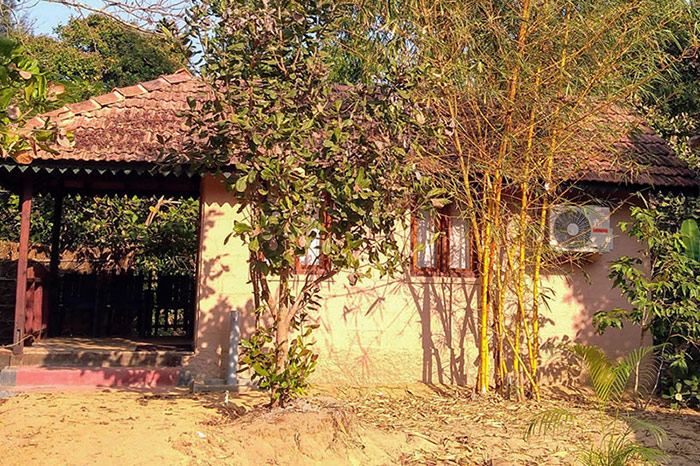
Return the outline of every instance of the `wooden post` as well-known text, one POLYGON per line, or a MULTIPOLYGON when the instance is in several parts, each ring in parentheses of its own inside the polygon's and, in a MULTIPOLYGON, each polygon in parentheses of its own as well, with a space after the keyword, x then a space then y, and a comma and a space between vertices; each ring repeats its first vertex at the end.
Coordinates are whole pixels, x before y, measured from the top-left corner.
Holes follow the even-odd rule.
POLYGON ((62 220, 62 212, 64 193, 61 185, 54 192, 54 201, 52 221, 52 229, 49 274, 49 323, 47 331, 48 335, 55 336, 60 332, 59 305, 59 277, 60 255, 60 232, 62 220))
POLYGON ((30 175, 24 178, 20 205, 21 213, 21 218, 19 248, 19 255, 17 265, 17 274, 14 329, 13 340, 13 350, 14 354, 22 354, 24 346, 25 318, 26 314, 27 278, 28 254, 30 231, 31 205, 33 190, 33 181, 30 175))

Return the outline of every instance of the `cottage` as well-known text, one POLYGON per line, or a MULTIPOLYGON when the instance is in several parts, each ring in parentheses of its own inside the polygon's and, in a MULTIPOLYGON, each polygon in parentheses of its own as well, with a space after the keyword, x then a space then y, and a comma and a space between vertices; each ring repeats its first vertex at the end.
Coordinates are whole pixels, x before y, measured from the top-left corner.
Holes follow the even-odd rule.
MULTIPOLYGON (((0 385, 81 383, 103 385, 150 385, 182 383, 195 379, 225 379, 229 370, 229 351, 254 328, 253 301, 246 262, 249 253, 243 244, 228 238, 237 217, 235 202, 220 178, 210 175, 202 177, 160 165, 158 134, 171 134, 176 145, 181 124, 177 113, 187 107, 187 97, 201 90, 199 80, 185 70, 114 91, 46 114, 75 135, 75 144, 60 148, 58 157, 44 152, 22 164, 7 159, 0 163, 0 184, 22 194, 22 226, 17 273, 17 288, 11 349, 0 349, 0 385), (53 338, 62 322, 55 291, 59 276, 57 251, 60 239, 55 227, 49 271, 42 280, 27 264, 32 194, 39 192, 66 193, 154 193, 172 196, 195 196, 200 202, 197 268, 189 297, 176 305, 178 314, 166 323, 179 332, 180 342, 158 344, 159 317, 139 324, 139 334, 105 339, 96 330, 89 339, 53 338), (231 317, 238 315, 238 332, 232 332, 231 317)), ((323 308, 315 317, 320 325, 315 335, 320 356, 315 381, 355 384, 413 382, 475 384, 478 325, 474 308, 478 291, 466 226, 456 221, 443 227, 452 239, 449 245, 430 247, 414 255, 411 270, 402 277, 353 283, 340 274, 323 285, 323 308)), ((639 345, 639 330, 631 327, 596 336, 590 321, 594 313, 627 304, 607 279, 609 262, 623 255, 635 255, 641 246, 618 232, 617 223, 629 219, 630 194, 643 189, 682 190, 697 194, 700 181, 659 136, 643 125, 640 133, 619 143, 646 168, 632 180, 624 179, 616 167, 603 160, 591 160, 581 186, 613 208, 577 212, 582 221, 598 218, 605 226, 594 233, 598 253, 586 260, 545 272, 544 285, 552 295, 544 312, 540 336, 545 344, 573 340, 598 345, 617 355, 639 345)), ((414 220, 412 230, 404 233, 407 248, 433 235, 434 223, 425 218, 414 220)), ((544 353, 543 376, 560 379, 566 372, 544 353)), ((138 299, 121 298, 125 306, 139 306, 138 299)), ((95 304, 88 314, 96 322, 101 320, 95 304)), ((54 219, 60 220, 60 206, 54 219)))

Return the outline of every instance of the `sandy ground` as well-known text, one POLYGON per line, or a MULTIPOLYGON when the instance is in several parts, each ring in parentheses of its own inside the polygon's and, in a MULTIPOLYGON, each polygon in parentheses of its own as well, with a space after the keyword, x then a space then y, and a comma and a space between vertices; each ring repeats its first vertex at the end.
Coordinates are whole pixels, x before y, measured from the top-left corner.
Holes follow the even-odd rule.
MULTIPOLYGON (((561 395, 542 403, 518 403, 492 398, 475 397, 470 391, 416 384, 411 386, 361 388, 321 388, 284 410, 267 410, 262 406, 266 399, 261 393, 231 395, 227 400, 225 394, 193 394, 186 392, 101 391, 52 393, 21 393, 0 400, 0 465, 101 464, 187 465, 250 464, 464 464, 487 465, 525 464, 575 464, 577 442, 598 434, 600 424, 587 403, 578 397, 561 395), (545 437, 522 439, 532 414, 551 407, 566 407, 579 416, 580 427, 545 437)), ((663 446, 670 456, 668 465, 700 464, 700 413, 687 410, 676 411, 653 405, 644 416, 667 430, 668 438, 663 446)))

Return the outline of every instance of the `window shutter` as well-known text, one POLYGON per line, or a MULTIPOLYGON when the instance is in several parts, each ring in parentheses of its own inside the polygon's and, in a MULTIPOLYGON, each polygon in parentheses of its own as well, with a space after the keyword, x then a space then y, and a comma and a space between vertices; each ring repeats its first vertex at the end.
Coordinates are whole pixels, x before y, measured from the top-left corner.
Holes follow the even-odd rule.
POLYGON ((416 245, 424 245, 423 249, 416 252, 416 260, 415 265, 419 268, 436 268, 438 265, 438 258, 437 249, 438 243, 432 241, 437 231, 437 227, 436 220, 429 210, 420 214, 416 221, 416 245))
POLYGON ((321 247, 322 247, 320 235, 320 231, 316 229, 311 230, 315 233, 315 237, 310 241, 310 244, 306 254, 298 258, 298 262, 300 266, 305 267, 317 267, 321 266, 321 247))
POLYGON ((471 261, 470 234, 467 220, 459 216, 454 216, 450 218, 449 229, 449 268, 464 270, 470 268, 471 261))

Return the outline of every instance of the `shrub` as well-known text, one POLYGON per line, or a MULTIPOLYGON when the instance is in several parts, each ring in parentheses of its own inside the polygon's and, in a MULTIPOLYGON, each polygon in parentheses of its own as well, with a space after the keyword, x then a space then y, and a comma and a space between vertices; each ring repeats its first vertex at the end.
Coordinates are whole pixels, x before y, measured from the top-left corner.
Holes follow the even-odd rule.
MULTIPOLYGON (((633 351, 619 361, 613 363, 599 347, 576 344, 566 347, 579 358, 585 367, 589 381, 594 393, 594 399, 599 416, 602 436, 598 441, 592 439, 579 445, 579 457, 581 464, 601 466, 621 466, 640 463, 651 464, 659 464, 665 457, 664 452, 656 448, 651 448, 634 441, 634 433, 641 431, 650 432, 659 447, 666 435, 663 429, 638 417, 620 413, 621 403, 634 375, 634 394, 638 392, 640 378, 653 386, 653 365, 644 364, 645 358, 654 351, 654 347, 641 347, 633 351), (606 415, 613 413, 612 419, 606 415)), ((571 412, 561 409, 552 409, 540 413, 533 418, 526 433, 526 437, 536 434, 546 433, 578 423, 576 416, 571 412)))
MULTIPOLYGON (((307 312, 301 312, 294 317, 289 329, 296 333, 295 337, 290 339, 287 349, 287 357, 281 362, 275 355, 282 349, 275 347, 275 336, 277 329, 274 324, 268 327, 259 325, 250 337, 241 341, 241 371, 250 370, 252 380, 257 382, 260 389, 269 390, 271 394, 271 406, 277 405, 284 407, 290 400, 296 396, 305 394, 306 390, 309 386, 308 379, 315 367, 318 355, 312 352, 311 346, 315 343, 311 338, 311 332, 319 326, 315 324, 306 324, 307 312)), ((265 313, 260 311, 261 316, 265 313)))
POLYGON ((608 327, 621 328, 626 321, 642 326, 642 333, 652 332, 654 344, 661 348, 656 352, 661 362, 659 385, 662 396, 672 399, 674 405, 700 406, 700 392, 695 381, 700 375, 700 263, 697 259, 697 221, 700 217, 700 201, 682 196, 660 196, 639 207, 631 208, 632 221, 619 224, 621 229, 644 245, 640 257, 623 256, 614 261, 609 275, 614 284, 629 301, 629 309, 617 308, 607 312, 599 312, 594 317, 594 324, 600 334, 608 327))

